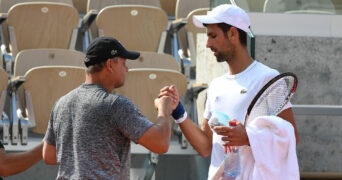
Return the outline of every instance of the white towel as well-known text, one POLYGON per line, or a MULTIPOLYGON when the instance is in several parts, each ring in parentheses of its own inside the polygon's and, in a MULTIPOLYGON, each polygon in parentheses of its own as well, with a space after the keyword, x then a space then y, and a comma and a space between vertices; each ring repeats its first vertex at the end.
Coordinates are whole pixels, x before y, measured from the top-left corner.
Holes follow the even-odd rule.
MULTIPOLYGON (((242 172, 250 178, 247 179, 264 180, 269 180, 273 179, 282 180, 296 180, 300 179, 296 150, 296 142, 294 129, 291 123, 277 116, 260 116, 251 121, 247 126, 246 129, 249 139, 251 150, 254 160, 254 164, 253 169, 247 168, 242 172), (253 173, 248 175, 244 173, 253 173)), ((253 161, 247 150, 241 154, 244 156, 242 164, 247 167, 248 161, 253 161)))
MULTIPOLYGON (((241 165, 241 173, 235 180, 275 180, 273 179, 282 180, 300 180, 296 149, 296 141, 293 126, 288 121, 276 116, 260 116, 249 122, 246 128, 250 143, 250 146, 244 146, 240 147, 241 165)), ((222 163, 220 167, 213 177, 207 179, 212 180, 219 180, 223 174, 223 169, 224 163, 222 163)))

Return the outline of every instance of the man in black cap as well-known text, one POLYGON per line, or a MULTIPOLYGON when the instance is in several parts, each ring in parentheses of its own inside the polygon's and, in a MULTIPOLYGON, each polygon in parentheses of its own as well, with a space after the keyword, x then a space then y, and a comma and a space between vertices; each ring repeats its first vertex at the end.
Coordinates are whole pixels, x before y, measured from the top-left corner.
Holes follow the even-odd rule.
MULTIPOLYGON (((168 94, 164 97, 156 98, 155 105, 158 110, 157 122, 154 124, 141 114, 137 107, 127 98, 117 94, 112 93, 113 89, 123 85, 128 68, 125 63, 127 59, 136 60, 140 55, 140 53, 126 50, 117 39, 106 37, 102 37, 94 40, 89 46, 87 50, 85 63, 86 67, 86 82, 58 100, 53 109, 46 134, 44 138, 43 159, 48 164, 59 164, 58 179, 130 179, 130 142, 132 141, 145 147, 151 151, 160 154, 168 151, 171 134, 172 110, 175 109, 177 100, 173 94, 168 94)), ((174 88, 173 85, 167 88, 174 88)))

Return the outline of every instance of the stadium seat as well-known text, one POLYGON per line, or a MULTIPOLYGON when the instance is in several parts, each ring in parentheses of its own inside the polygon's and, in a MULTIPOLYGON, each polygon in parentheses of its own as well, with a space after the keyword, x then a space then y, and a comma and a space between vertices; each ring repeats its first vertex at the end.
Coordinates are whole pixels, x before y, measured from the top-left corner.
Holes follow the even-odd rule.
MULTIPOLYGON (((66 49, 47 49, 30 49, 19 52, 15 59, 14 63, 13 80, 21 76, 24 76, 26 72, 35 67, 42 66, 70 66, 85 67, 83 61, 84 63, 85 54, 79 51, 72 50, 66 49)), ((17 108, 19 108, 21 113, 19 116, 27 117, 23 87, 19 86, 16 90, 17 98, 17 108)))
POLYGON ((330 14, 335 14, 335 7, 332 1, 330 0, 309 0, 311 1, 303 0, 265 0, 263 11, 269 13, 303 13, 330 14))
MULTIPOLYGON (((136 69, 130 69, 126 77, 125 84, 121 87, 114 90, 117 93, 125 96, 130 99, 149 120, 156 123, 157 117, 157 112, 154 105, 154 100, 159 93, 161 88, 174 84, 178 87, 179 94, 182 98, 186 95, 187 89, 187 79, 183 74, 178 71, 173 70, 150 68, 140 68, 136 69)), ((144 167, 145 169, 145 179, 151 179, 154 173, 155 168, 158 162, 158 154, 152 153, 147 157, 144 167)), ((184 136, 180 131, 177 131, 178 126, 175 123, 172 129, 174 133, 179 139, 181 144, 181 148, 187 148, 187 142, 184 136)))
POLYGON ((79 14, 83 14, 84 15, 86 13, 88 0, 72 0, 73 6, 76 8, 79 13, 79 14))
POLYGON ((156 122, 157 112, 154 106, 154 100, 159 93, 160 89, 165 86, 174 84, 177 86, 180 96, 186 95, 187 87, 187 80, 184 75, 177 71, 164 69, 148 68, 140 68, 138 69, 130 69, 126 76, 125 84, 121 87, 114 90, 116 92, 125 96, 129 98, 132 102, 136 104, 137 106, 146 117, 153 122, 156 122))
POLYGON ((4 69, 0 68, 0 118, 3 112, 5 101, 5 97, 7 89, 8 81, 8 75, 6 71, 4 69))
MULTIPOLYGON (((28 119, 27 97, 25 100, 25 88, 21 85, 25 82, 25 78, 23 78, 28 71, 34 68, 45 66, 72 66, 77 67, 84 68, 83 62, 85 57, 84 53, 78 51, 66 49, 48 49, 30 49, 24 50, 19 52, 15 59, 13 75, 11 79, 10 87, 11 107, 11 118, 13 122, 12 131, 12 136, 13 138, 12 143, 14 144, 18 143, 19 137, 19 131, 20 127, 18 126, 20 119, 28 119)), ((27 121, 21 121, 23 127, 27 121)), ((21 143, 25 143, 25 137, 23 142, 21 143)))
POLYGON ((9 9, 13 6, 20 3, 31 2, 47 2, 64 3, 69 5, 73 5, 73 4, 72 0, 0 0, 0 14, 1 12, 0 18, 1 30, 2 28, 1 35, 1 42, 4 46, 7 52, 10 52, 9 45, 9 39, 8 26, 5 20, 6 20, 8 13, 9 9))
POLYGON ((7 20, 10 38, 10 44, 12 56, 15 57, 18 52, 25 49, 48 48, 75 49, 78 29, 79 17, 77 10, 73 6, 62 3, 51 3, 47 2, 43 3, 39 2, 34 2, 30 3, 22 3, 14 5, 9 9, 7 20))
MULTIPOLYGON (((194 15, 206 15, 209 10, 209 8, 200 8, 190 12, 187 17, 187 22, 184 28, 184 29, 186 33, 186 44, 189 58, 189 62, 184 65, 185 67, 186 77, 187 75, 190 79, 191 77, 191 68, 194 68, 196 65, 196 58, 197 50, 196 52, 197 40, 197 34, 200 33, 206 33, 206 29, 204 28, 199 28, 194 25, 192 20, 194 15)), ((183 59, 187 57, 184 55, 181 56, 183 59)), ((195 79, 195 78, 196 77, 192 78, 195 79)))
POLYGON ((23 145, 27 140, 28 128, 32 127, 32 132, 39 134, 45 134, 51 111, 56 100, 81 84, 85 82, 85 68, 72 66, 40 66, 30 69, 22 78, 23 83, 22 85, 24 89, 26 102, 28 113, 28 118, 19 118, 21 126, 19 129, 21 129, 21 137, 23 145))
POLYGON ((263 8, 265 0, 247 0, 248 5, 250 13, 251 12, 262 12, 263 10, 263 8))
POLYGON ((336 14, 341 15, 342 13, 342 1, 340 0, 331 0, 335 8, 335 10, 336 14))
MULTIPOLYGON (((248 0, 228 0, 230 1, 224 0, 214 0, 216 1, 211 1, 210 7, 213 8, 219 5, 224 4, 231 4, 239 7, 243 9, 247 12, 249 11, 249 4, 248 0)), ((254 3, 256 3, 255 1, 254 3)))
POLYGON ((85 54, 82 52, 74 50, 64 49, 47 48, 43 48, 41 49, 29 49, 21 51, 20 51, 16 57, 14 65, 14 71, 13 75, 14 77, 18 76, 22 76, 30 69, 39 66, 48 66, 59 65, 74 66, 85 67, 84 62, 85 54))
POLYGON ((182 18, 186 18, 190 12, 196 9, 201 8, 209 8, 210 6, 210 0, 197 0, 195 4, 192 0, 177 0, 177 2, 175 12, 175 18, 178 19, 182 18))
POLYGON ((96 24, 94 21, 99 12, 100 11, 104 8, 108 6, 117 5, 141 5, 152 6, 156 7, 161 8, 161 5, 159 0, 143 0, 139 1, 135 0, 88 0, 87 7, 87 12, 82 21, 81 30, 82 28, 83 32, 88 32, 85 34, 86 38, 85 41, 91 41, 95 38, 99 36, 98 35, 96 24))
POLYGON ((165 45, 166 39, 166 32, 168 24, 168 17, 165 11, 160 8, 151 6, 139 5, 117 5, 113 6, 108 6, 102 9, 97 16, 96 20, 96 24, 98 28, 99 36, 107 36, 114 37, 118 39, 124 44, 126 48, 139 51, 150 51, 154 52, 163 53, 165 45))
POLYGON ((163 10, 167 13, 170 18, 170 19, 174 19, 175 17, 175 12, 177 0, 160 0, 160 3, 163 10))
POLYGON ((4 111, 6 98, 7 94, 8 79, 8 75, 6 71, 4 69, 0 68, 0 125, 2 133, 2 137, 1 140, 3 144, 8 144, 10 140, 10 121, 7 115, 6 115, 4 111))
POLYGON ((63 3, 71 5, 73 5, 73 1, 77 1, 75 0, 1 0, 0 3, 0 9, 1 13, 7 13, 12 6, 19 3, 32 2, 52 2, 63 3))
POLYGON ((181 72, 181 68, 180 66, 174 58, 174 57, 168 54, 163 54, 154 52, 150 52, 142 51, 140 56, 137 60, 133 61, 126 61, 126 65, 127 65, 129 69, 146 68, 152 68, 167 69, 174 70, 180 72, 181 72))
POLYGON ((88 0, 87 7, 87 12, 92 11, 90 10, 95 10, 99 11, 104 8, 108 6, 117 5, 145 5, 150 6, 161 7, 160 0, 138 0, 140 1, 134 0, 88 0))
MULTIPOLYGON (((195 2, 197 3, 194 3, 190 0, 177 0, 177 2, 175 12, 175 19, 172 23, 171 30, 173 34, 173 55, 179 63, 183 66, 188 66, 189 61, 183 61, 186 59, 188 60, 189 56, 187 39, 186 30, 184 27, 188 22, 188 21, 187 17, 190 12, 196 9, 203 8, 209 8, 210 6, 210 0, 200 0, 195 2)), ((185 72, 187 70, 183 70, 186 75, 188 79, 189 77, 190 79, 190 72, 185 72)))

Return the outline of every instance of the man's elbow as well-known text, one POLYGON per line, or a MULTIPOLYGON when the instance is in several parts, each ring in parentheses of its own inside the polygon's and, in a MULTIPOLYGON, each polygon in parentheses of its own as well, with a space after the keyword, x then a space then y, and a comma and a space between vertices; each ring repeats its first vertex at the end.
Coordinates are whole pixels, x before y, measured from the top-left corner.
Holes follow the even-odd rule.
POLYGON ((166 143, 159 144, 159 146, 153 150, 151 151, 158 154, 164 154, 168 152, 170 144, 169 145, 169 140, 168 143, 164 142, 166 143))
POLYGON ((204 158, 209 157, 211 153, 210 151, 198 151, 199 155, 204 158))
POLYGON ((0 176, 2 177, 6 177, 11 175, 13 175, 8 172, 10 172, 7 168, 7 167, 6 163, 2 162, 0 162, 0 176))
POLYGON ((43 157, 43 159, 45 163, 45 164, 50 165, 56 165, 57 163, 56 159, 49 158, 45 157, 43 157))
POLYGON ((51 153, 43 152, 42 158, 45 163, 45 164, 50 165, 56 165, 57 163, 57 159, 55 155, 51 153))

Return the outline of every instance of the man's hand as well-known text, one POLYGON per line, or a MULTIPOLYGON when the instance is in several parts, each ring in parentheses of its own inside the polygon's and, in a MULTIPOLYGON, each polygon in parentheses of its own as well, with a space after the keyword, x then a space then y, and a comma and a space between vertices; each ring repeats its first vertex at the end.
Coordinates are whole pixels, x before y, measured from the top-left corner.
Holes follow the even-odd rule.
POLYGON ((218 135, 224 136, 222 137, 223 145, 226 146, 236 146, 249 145, 249 141, 247 133, 245 128, 241 123, 237 121, 236 126, 218 126, 214 127, 214 129, 218 135))
POLYGON ((159 98, 163 97, 164 96, 170 96, 172 99, 172 110, 176 109, 177 106, 180 100, 179 94, 177 89, 175 85, 170 85, 172 86, 166 86, 161 89, 159 94, 158 97, 159 98))

